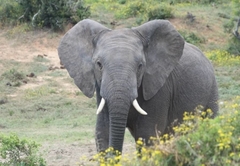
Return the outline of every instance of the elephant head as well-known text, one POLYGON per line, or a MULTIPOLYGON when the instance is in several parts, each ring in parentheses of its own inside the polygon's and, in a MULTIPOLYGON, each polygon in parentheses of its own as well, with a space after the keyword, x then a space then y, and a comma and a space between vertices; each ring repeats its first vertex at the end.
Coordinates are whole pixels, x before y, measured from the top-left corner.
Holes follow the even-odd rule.
POLYGON ((80 90, 88 97, 92 97, 95 91, 95 87, 98 87, 101 100, 98 107, 97 114, 101 112, 105 104, 109 117, 109 144, 108 146, 120 151, 122 150, 123 140, 129 109, 132 103, 141 114, 148 116, 147 112, 141 109, 137 101, 139 88, 142 88, 144 100, 148 100, 152 98, 164 84, 167 78, 183 54, 184 41, 181 36, 168 21, 162 20, 154 20, 135 28, 115 30, 111 30, 92 20, 87 19, 80 22, 67 32, 61 41, 58 50, 59 56, 62 63, 66 68, 80 90))

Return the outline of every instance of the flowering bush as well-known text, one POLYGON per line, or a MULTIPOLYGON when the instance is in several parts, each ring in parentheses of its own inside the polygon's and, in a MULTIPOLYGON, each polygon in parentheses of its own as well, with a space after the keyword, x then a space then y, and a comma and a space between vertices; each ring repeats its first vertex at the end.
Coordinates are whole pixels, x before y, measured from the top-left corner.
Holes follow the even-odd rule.
POLYGON ((106 152, 101 152, 94 156, 93 159, 93 160, 98 162, 100 165, 101 166, 120 166, 119 163, 119 162, 121 158, 121 154, 120 152, 115 150, 111 147, 109 148, 108 149, 104 151, 106 152))
POLYGON ((108 154, 116 154, 112 148, 103 153, 101 153, 95 156, 95 161, 99 162, 101 166, 113 166, 122 165, 126 166, 143 165, 161 165, 165 166, 172 165, 170 166, 185 165, 203 165, 207 166, 214 165, 237 165, 240 161, 240 123, 238 122, 240 118, 240 96, 237 96, 233 101, 226 103, 222 113, 214 119, 211 119, 212 114, 212 110, 202 111, 198 109, 193 113, 186 112, 183 117, 183 121, 180 125, 173 127, 175 134, 171 135, 166 134, 158 138, 151 138, 155 145, 151 147, 145 147, 143 141, 139 140, 136 142, 137 150, 134 155, 126 157, 121 157, 119 151, 117 155, 111 155, 114 157, 108 158, 108 154))
POLYGON ((240 56, 237 56, 233 55, 226 51, 218 50, 212 50, 214 51, 209 51, 205 52, 206 55, 214 64, 222 66, 223 65, 231 65, 229 66, 235 65, 239 65, 240 63, 240 56))

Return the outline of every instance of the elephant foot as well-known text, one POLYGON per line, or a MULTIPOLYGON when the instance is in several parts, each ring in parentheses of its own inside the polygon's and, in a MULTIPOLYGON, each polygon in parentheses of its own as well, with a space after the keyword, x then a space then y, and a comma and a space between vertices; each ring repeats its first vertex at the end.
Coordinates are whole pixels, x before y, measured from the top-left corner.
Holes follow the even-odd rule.
POLYGON ((121 152, 118 151, 113 149, 111 146, 110 148, 109 148, 104 151, 100 152, 93 158, 95 158, 95 162, 96 160, 100 165, 103 164, 108 164, 106 165, 110 164, 110 165, 114 164, 118 164, 120 162, 121 156, 121 152))

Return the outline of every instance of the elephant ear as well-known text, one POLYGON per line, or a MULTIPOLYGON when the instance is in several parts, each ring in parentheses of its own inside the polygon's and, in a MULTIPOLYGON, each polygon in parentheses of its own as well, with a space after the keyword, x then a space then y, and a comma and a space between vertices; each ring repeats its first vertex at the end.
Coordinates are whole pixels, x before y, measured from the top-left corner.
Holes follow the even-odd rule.
POLYGON ((145 100, 148 100, 154 96, 164 84, 172 71, 177 64, 183 53, 184 44, 185 42, 181 35, 178 33, 170 22, 165 20, 154 20, 133 29, 137 30, 141 35, 148 43, 145 49, 146 67, 146 72, 144 73, 143 80, 142 85, 143 83, 143 95, 145 100))
POLYGON ((75 83, 82 92, 88 97, 92 97, 94 93, 95 89, 95 81, 92 62, 93 44, 93 38, 98 34, 103 31, 108 29, 99 23, 92 20, 88 19, 81 21, 72 28, 65 34, 60 43, 58 49, 58 54, 61 62, 67 70, 69 74, 74 80, 75 83))

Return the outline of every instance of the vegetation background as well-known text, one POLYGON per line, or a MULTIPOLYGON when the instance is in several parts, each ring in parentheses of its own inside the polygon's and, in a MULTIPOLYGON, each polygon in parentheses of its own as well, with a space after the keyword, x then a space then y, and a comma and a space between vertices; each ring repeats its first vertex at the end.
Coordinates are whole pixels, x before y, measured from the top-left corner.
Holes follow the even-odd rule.
MULTIPOLYGON (((91 18, 112 29, 136 26, 153 19, 167 19, 171 22, 187 41, 198 46, 213 63, 219 87, 220 99, 219 98, 220 114, 215 120, 210 120, 203 114, 186 115, 184 123, 176 129, 176 137, 166 136, 158 139, 157 144, 154 148, 145 150, 141 159, 137 159, 134 154, 135 143, 126 129, 124 148, 124 156, 121 165, 170 165, 238 165, 240 161, 240 128, 238 121, 240 114, 240 41, 237 36, 240 13, 240 0, 234 0, 142 0, 28 0, 0 0, 0 110, 0 165, 54 165, 96 165, 96 162, 89 161, 96 153, 94 139, 95 113, 96 109, 95 98, 88 99, 79 91, 59 62, 56 49, 61 38, 66 31, 79 21, 85 18, 91 18)), ((102 162, 102 156, 95 156, 95 160, 99 160, 103 165, 116 165, 116 159, 102 162)), ((137 147, 143 144, 139 141, 137 147)))

